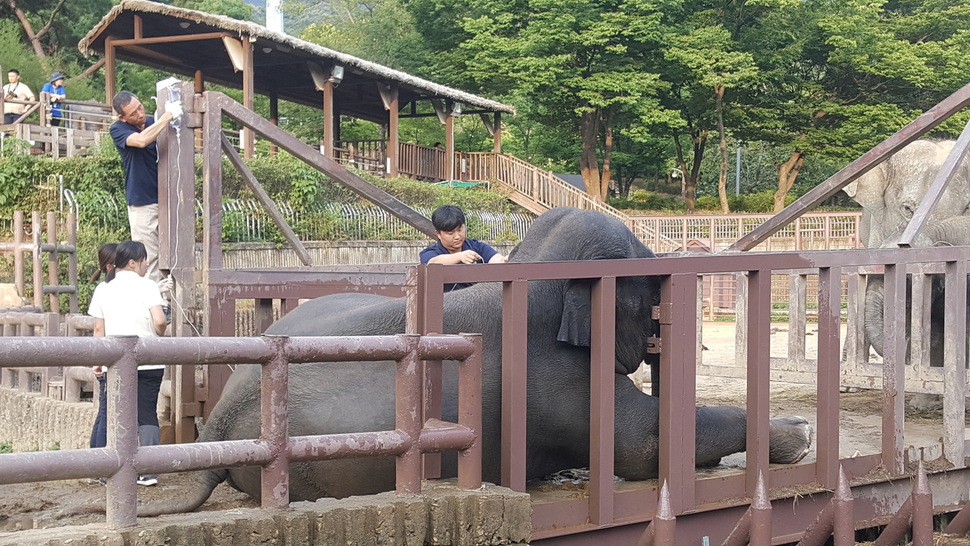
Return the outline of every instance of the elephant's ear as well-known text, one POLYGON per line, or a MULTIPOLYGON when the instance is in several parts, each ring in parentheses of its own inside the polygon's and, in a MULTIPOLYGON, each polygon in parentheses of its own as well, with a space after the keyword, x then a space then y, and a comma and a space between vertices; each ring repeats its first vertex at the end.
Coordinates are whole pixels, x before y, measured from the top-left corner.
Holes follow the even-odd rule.
POLYGON ((570 280, 566 283, 563 301, 563 309, 560 329, 556 340, 576 346, 590 347, 591 326, 590 317, 591 294, 589 281, 575 280, 570 280))
POLYGON ((887 188, 888 180, 888 162, 891 160, 886 160, 844 187, 843 191, 865 208, 870 207, 885 207, 885 192, 887 188))

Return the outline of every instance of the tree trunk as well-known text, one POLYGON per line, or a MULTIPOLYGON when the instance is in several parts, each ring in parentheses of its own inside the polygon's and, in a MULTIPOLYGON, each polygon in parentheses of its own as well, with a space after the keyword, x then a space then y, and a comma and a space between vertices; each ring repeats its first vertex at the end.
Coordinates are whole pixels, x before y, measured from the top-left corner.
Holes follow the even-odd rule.
POLYGON ((683 195, 688 213, 695 213, 696 205, 696 186, 699 175, 702 160, 708 134, 708 131, 704 130, 698 132, 693 138, 693 155, 690 168, 688 168, 679 139, 675 137, 674 140, 677 156, 677 160, 678 166, 682 173, 684 188, 683 195))
POLYGON ((794 151, 789 159, 778 167, 778 188, 774 195, 774 212, 779 212, 784 208, 786 195, 793 185, 799 173, 804 161, 804 155, 798 151, 794 151))
POLYGON ((721 162, 718 183, 718 192, 721 210, 722 215, 730 212, 726 187, 728 162, 728 156, 723 119, 723 97, 725 89, 723 85, 717 84, 714 88, 719 137, 719 147, 721 154, 721 162))
POLYGON ((604 123, 605 136, 604 141, 604 156, 602 172, 600 179, 599 200, 605 203, 608 193, 612 174, 611 171, 611 161, 614 145, 614 137, 613 128, 614 116, 613 109, 609 108, 606 119, 604 123))
POLYGON ((600 196, 600 179, 596 148, 598 133, 599 109, 591 109, 582 114, 581 123, 582 152, 580 158, 580 168, 586 191, 592 198, 598 201, 604 200, 600 196))
POLYGON ((13 12, 22 26, 34 52, 40 60, 43 67, 46 71, 50 68, 46 62, 48 56, 42 45, 41 40, 51 30, 54 19, 64 4, 66 0, 61 0, 55 5, 51 11, 50 18, 42 28, 35 32, 32 25, 24 12, 17 4, 17 0, 4 0, 13 12))

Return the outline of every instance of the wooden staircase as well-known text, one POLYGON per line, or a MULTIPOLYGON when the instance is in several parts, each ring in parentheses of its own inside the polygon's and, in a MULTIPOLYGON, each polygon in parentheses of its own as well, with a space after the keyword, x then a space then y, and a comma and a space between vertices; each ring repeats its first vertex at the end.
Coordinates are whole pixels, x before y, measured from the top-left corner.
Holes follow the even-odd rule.
POLYGON ((557 177, 551 171, 546 171, 508 154, 488 152, 479 153, 457 153, 455 170, 463 181, 487 183, 492 191, 500 192, 515 203, 536 214, 540 214, 554 207, 568 206, 583 209, 596 210, 622 221, 637 237, 646 242, 654 241, 657 237, 653 229, 634 221, 623 212, 607 204, 596 201, 585 192, 557 177))

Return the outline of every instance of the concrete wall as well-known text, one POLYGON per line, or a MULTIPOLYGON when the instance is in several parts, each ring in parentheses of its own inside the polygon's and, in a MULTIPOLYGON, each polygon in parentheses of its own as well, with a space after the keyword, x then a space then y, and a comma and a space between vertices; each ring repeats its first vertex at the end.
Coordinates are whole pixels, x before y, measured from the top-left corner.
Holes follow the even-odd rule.
POLYGON ((529 495, 490 485, 475 491, 463 491, 444 481, 426 482, 423 495, 401 496, 391 493, 367 496, 294 503, 288 511, 262 511, 258 509, 234 509, 230 511, 197 513, 157 518, 140 518, 137 527, 122 531, 107 530, 103 524, 24 531, 0 535, 0 544, 60 546, 129 545, 286 545, 290 546, 319 545, 491 545, 526 543, 531 536, 531 504, 529 495))
POLYGON ((66 403, 43 397, 39 394, 24 393, 7 388, 0 387, 0 443, 11 443, 14 451, 20 452, 52 449, 55 445, 62 449, 88 448, 91 430, 96 416, 96 408, 92 402, 66 403))

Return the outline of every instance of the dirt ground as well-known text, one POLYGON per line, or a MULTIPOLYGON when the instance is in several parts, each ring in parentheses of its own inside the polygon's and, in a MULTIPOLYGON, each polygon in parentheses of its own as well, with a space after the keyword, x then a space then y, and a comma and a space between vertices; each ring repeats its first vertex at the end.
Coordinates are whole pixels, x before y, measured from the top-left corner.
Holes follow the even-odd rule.
MULTIPOLYGON (((104 513, 63 516, 79 507, 103 505, 105 497, 105 486, 85 480, 66 480, 31 484, 3 485, 0 489, 0 542, 10 541, 12 532, 23 529, 104 522, 104 513)), ((881 406, 881 393, 877 391, 843 393, 840 402, 841 411, 840 421, 841 455, 845 457, 875 453, 880 450, 881 406)), ((815 425, 815 386, 772 381, 771 402, 772 415, 801 415, 815 425)), ((744 379, 729 379, 700 376, 697 380, 697 400, 700 405, 744 405, 745 387, 744 379)), ((734 361, 734 323, 704 323, 703 343, 708 349, 701 351, 704 362, 712 364, 728 364, 734 361)), ((905 428, 908 445, 920 445, 938 442, 941 428, 939 415, 907 413, 905 428)), ((139 487, 139 503, 176 496, 186 489, 190 480, 186 473, 159 476, 159 485, 152 487, 139 487)), ((221 510, 257 506, 258 502, 222 483, 201 510, 221 510)), ((787 334, 784 327, 773 328, 772 353, 784 350, 787 334)), ((744 466, 743 453, 722 460, 722 470, 744 466)), ((808 343, 809 357, 813 351, 812 343, 808 343)), ((815 454, 809 454, 807 461, 813 460, 815 454)))

